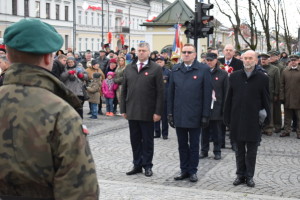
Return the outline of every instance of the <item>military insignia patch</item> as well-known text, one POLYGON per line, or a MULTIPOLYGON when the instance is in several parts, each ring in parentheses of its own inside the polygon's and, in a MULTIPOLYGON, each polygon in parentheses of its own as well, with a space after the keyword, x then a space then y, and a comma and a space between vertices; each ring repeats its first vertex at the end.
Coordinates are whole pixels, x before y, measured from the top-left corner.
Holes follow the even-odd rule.
POLYGON ((218 77, 216 77, 215 80, 218 80, 218 77))
POLYGON ((193 76, 193 79, 196 80, 197 78, 197 76, 193 76))
POLYGON ((145 72, 145 76, 148 76, 148 72, 145 72))
POLYGON ((87 135, 89 134, 89 132, 86 126, 87 125, 83 125, 82 123, 82 129, 84 134, 87 135))

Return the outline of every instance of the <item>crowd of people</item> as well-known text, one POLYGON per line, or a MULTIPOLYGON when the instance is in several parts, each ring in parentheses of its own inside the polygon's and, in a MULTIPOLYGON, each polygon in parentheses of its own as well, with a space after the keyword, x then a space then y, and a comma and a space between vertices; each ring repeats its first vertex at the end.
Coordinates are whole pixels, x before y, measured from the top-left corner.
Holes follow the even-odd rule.
POLYGON ((197 53, 194 44, 184 44, 181 50, 181 56, 171 56, 166 48, 161 51, 150 51, 150 45, 146 42, 138 44, 137 53, 134 47, 128 53, 128 46, 117 52, 110 50, 108 45, 97 53, 87 51, 82 55, 69 49, 65 54, 61 49, 63 39, 52 26, 35 19, 24 19, 7 28, 4 34, 5 49, 0 49, 0 66, 1 70, 0 81, 0 120, 1 149, 0 168, 4 169, 0 178, 0 197, 5 196, 11 197, 20 196, 32 198, 85 199, 98 199, 99 191, 95 167, 86 136, 88 132, 82 123, 84 102, 89 101, 89 112, 91 121, 97 119, 99 115, 103 115, 102 106, 104 99, 106 107, 105 116, 110 117, 121 115, 128 120, 133 159, 133 168, 125 174, 132 175, 145 171, 145 177, 151 177, 153 173, 154 138, 168 139, 169 126, 175 128, 178 142, 180 173, 173 178, 178 181, 188 178, 192 182, 198 182, 197 172, 199 160, 208 157, 210 140, 213 142, 214 160, 222 159, 221 149, 225 147, 225 131, 229 131, 231 147, 235 152, 237 171, 233 185, 245 184, 249 187, 255 187, 254 176, 257 151, 261 141, 261 134, 268 136, 278 133, 280 137, 288 137, 293 130, 300 140, 300 95, 299 91, 300 75, 300 56, 296 54, 289 55, 275 50, 260 54, 248 48, 242 52, 236 51, 231 44, 226 45, 222 51, 224 57, 220 57, 217 49, 211 47, 201 54, 201 60, 197 61, 197 53), (46 39, 49 45, 40 45, 46 39), (18 41, 23 41, 21 46, 18 41))

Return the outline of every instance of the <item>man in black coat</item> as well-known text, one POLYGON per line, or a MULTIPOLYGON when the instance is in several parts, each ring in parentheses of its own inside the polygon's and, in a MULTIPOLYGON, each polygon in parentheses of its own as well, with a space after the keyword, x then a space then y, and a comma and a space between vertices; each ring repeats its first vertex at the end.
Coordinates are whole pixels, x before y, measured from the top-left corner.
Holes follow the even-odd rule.
POLYGON ((210 109, 212 97, 212 84, 209 66, 205 64, 201 63, 196 60, 196 50, 193 44, 184 44, 182 51, 182 57, 183 63, 178 64, 173 66, 169 83, 168 104, 168 119, 171 127, 176 127, 176 132, 178 140, 181 173, 173 179, 177 180, 182 180, 188 177, 192 183, 198 181, 197 174, 197 169, 199 161, 199 140, 201 131, 201 127, 204 128, 208 126, 210 113, 210 109))
POLYGON ((225 71, 219 68, 219 64, 217 58, 217 54, 213 53, 206 53, 206 62, 209 66, 211 70, 213 89, 213 100, 209 125, 208 127, 203 129, 201 137, 201 152, 199 156, 200 159, 208 157, 209 145, 209 139, 211 135, 213 141, 214 147, 213 151, 215 156, 214 157, 215 160, 220 160, 221 158, 222 133, 223 114, 225 99, 227 93, 228 85, 228 73, 225 71))
POLYGON ((234 47, 230 44, 227 44, 224 48, 223 50, 224 58, 219 59, 219 60, 221 63, 222 64, 227 65, 233 68, 233 71, 235 71, 239 70, 243 68, 243 62, 240 60, 234 57, 235 51, 234 47))
POLYGON ((130 175, 142 172, 142 168, 144 168, 146 177, 152 176, 152 162, 154 150, 154 122, 160 121, 163 110, 163 105, 164 91, 162 71, 161 67, 157 64, 149 60, 150 50, 149 43, 139 43, 137 53, 138 60, 127 65, 124 71, 124 76, 121 93, 121 114, 129 121, 130 138, 133 155, 133 169, 125 174, 130 175))
POLYGON ((67 58, 67 56, 63 54, 60 54, 54 61, 53 63, 52 72, 54 74, 59 78, 60 76, 65 70, 67 58))
POLYGON ((268 124, 270 120, 269 91, 269 79, 267 75, 262 72, 257 70, 256 65, 258 59, 256 54, 253 50, 248 50, 243 55, 244 70, 242 70, 232 73, 229 78, 229 88, 225 103, 224 117, 224 121, 230 128, 230 135, 237 145, 236 158, 237 172, 236 170, 237 177, 233 183, 236 186, 246 182, 247 186, 252 187, 256 186, 253 179, 255 168, 258 145, 261 139, 261 124, 268 124))

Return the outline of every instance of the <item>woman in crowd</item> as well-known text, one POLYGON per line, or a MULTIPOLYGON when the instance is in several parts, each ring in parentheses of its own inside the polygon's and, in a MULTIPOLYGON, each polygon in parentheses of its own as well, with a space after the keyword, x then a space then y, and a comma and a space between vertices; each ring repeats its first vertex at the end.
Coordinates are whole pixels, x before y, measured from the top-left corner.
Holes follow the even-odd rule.
POLYGON ((123 57, 119 57, 118 62, 118 66, 115 71, 115 76, 114 81, 117 85, 118 83, 118 88, 116 92, 117 101, 120 103, 121 102, 120 98, 121 94, 121 90, 123 79, 123 73, 125 69, 126 65, 125 58, 123 57))

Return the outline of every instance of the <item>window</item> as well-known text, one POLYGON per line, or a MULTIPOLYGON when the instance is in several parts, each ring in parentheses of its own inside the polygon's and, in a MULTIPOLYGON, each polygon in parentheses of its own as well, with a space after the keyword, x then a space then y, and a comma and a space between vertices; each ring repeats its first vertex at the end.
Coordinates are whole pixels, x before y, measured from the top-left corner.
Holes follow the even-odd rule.
POLYGON ((79 38, 79 51, 83 50, 82 49, 82 38, 79 38))
POLYGON ((91 16, 91 25, 94 25, 94 13, 92 11, 91 16))
POLYGON ((132 25, 132 29, 136 28, 134 27, 135 25, 135 19, 133 17, 133 19, 132 22, 133 20, 132 25))
POLYGON ((94 51, 94 38, 92 38, 91 41, 92 46, 91 50, 94 51))
POLYGON ((109 15, 109 22, 108 26, 112 25, 112 15, 109 15))
POLYGON ((100 26, 100 19, 101 21, 100 15, 101 14, 97 13, 97 26, 100 26))
POLYGON ((85 50, 89 49, 88 48, 88 38, 85 38, 85 50))
POLYGON ((67 6, 65 6, 65 21, 66 21, 70 20, 68 19, 69 15, 69 7, 67 6))
POLYGON ((125 24, 124 22, 125 26, 128 26, 128 19, 129 18, 125 17, 125 24))
POLYGON ((37 1, 35 3, 35 17, 39 18, 40 16, 40 3, 41 2, 37 1))
POLYGON ((82 19, 82 12, 80 10, 78 13, 78 24, 82 24, 81 17, 82 19))
POLYGON ((88 12, 85 12, 85 23, 87 26, 88 20, 88 12))
POLYGON ((60 16, 59 14, 60 8, 60 6, 58 5, 56 5, 56 20, 59 20, 60 16))
POLYGON ((65 49, 68 49, 68 42, 69 36, 67 35, 65 35, 65 49))
POLYGON ((46 3, 46 19, 50 19, 50 3, 46 3))
POLYGON ((24 15, 25 17, 29 17, 29 2, 28 1, 30 0, 25 0, 24 3, 24 15))
POLYGON ((97 39, 97 46, 96 50, 100 50, 100 45, 101 47, 100 40, 101 39, 97 39))
POLYGON ((17 15, 17 4, 18 0, 12 0, 12 13, 13 15, 17 15))

